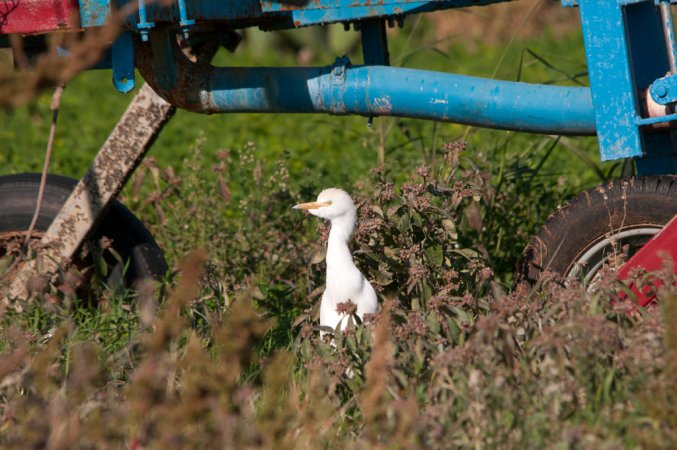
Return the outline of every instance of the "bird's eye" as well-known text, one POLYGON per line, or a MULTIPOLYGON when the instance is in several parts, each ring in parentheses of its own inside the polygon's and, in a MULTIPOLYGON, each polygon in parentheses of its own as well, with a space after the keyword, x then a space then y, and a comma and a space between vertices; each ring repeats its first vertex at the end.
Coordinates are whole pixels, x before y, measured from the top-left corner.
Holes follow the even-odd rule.
POLYGON ((329 200, 325 203, 329 206, 333 204, 333 201, 329 200))

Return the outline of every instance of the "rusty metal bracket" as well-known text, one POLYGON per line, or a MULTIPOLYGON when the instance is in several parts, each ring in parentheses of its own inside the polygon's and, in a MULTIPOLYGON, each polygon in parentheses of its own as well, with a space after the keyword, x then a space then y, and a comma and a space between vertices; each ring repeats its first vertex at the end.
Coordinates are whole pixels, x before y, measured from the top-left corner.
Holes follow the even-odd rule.
POLYGON ((175 108, 155 93, 149 85, 143 84, 123 115, 99 151, 84 176, 77 185, 52 223, 41 239, 37 257, 23 265, 17 272, 5 295, 11 299, 28 297, 27 282, 36 275, 46 275, 50 277, 57 273, 58 269, 69 263, 101 215, 121 190, 141 161, 164 126, 174 114, 175 108))

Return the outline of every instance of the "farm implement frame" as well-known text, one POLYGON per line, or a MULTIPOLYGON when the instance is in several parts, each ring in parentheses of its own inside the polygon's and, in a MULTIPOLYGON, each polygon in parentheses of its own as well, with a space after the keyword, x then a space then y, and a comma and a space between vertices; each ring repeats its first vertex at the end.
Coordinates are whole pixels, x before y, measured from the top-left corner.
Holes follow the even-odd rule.
MULTIPOLYGON (((179 0, 1 0, 0 5, 0 45, 14 46, 10 35, 23 35, 27 42, 38 42, 48 33, 79 33, 85 30, 115 27, 110 48, 96 65, 112 69, 114 87, 123 93, 135 89, 135 68, 146 81, 86 173, 44 233, 37 259, 20 266, 7 291, 10 297, 26 296, 26 284, 38 269, 49 274, 72 259, 80 245, 98 223, 177 107, 206 114, 239 112, 357 114, 367 117, 400 116, 535 133, 566 135, 597 135, 602 161, 633 157, 638 175, 652 177, 663 182, 643 182, 671 204, 677 204, 673 175, 677 172, 677 147, 674 125, 677 120, 677 48, 670 0, 562 0, 562 6, 579 8, 591 87, 570 87, 513 82, 390 66, 386 27, 402 23, 407 15, 438 10, 498 3, 490 0, 179 0), (239 41, 238 30, 249 27, 273 30, 340 23, 361 31, 363 58, 360 64, 341 56, 329 67, 214 67, 210 62, 219 46, 234 50, 239 41)), ((677 221, 653 217, 651 212, 640 214, 634 223, 607 224, 606 229, 577 248, 560 271, 565 277, 582 264, 597 265, 600 256, 591 252, 599 247, 604 252, 620 243, 611 235, 618 234, 641 250, 618 272, 622 277, 651 259, 650 269, 656 269, 656 259, 662 251, 677 260, 677 221)), ((538 249, 532 242, 531 251, 540 254, 527 261, 524 278, 532 279, 559 257, 547 246, 538 249)), ((650 203, 649 191, 643 191, 636 202, 650 203)), ((640 182, 630 180, 629 196, 640 182)), ((633 202, 622 202, 624 210, 633 202)))

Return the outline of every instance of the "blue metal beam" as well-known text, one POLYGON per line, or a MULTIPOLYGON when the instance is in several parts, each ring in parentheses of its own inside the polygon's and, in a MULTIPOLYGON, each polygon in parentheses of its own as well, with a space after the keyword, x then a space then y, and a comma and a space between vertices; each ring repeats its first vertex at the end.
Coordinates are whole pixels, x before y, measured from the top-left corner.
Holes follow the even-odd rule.
MULTIPOLYGON (((212 22, 228 23, 228 29, 256 26, 266 29, 280 29, 340 22, 353 21, 383 17, 392 17, 437 10, 482 5, 503 2, 512 0, 310 0, 199 0, 168 2, 153 2, 146 0, 140 0, 139 14, 133 14, 128 21, 129 25, 144 33, 156 24, 169 23, 178 23, 185 28, 197 24, 212 22)), ((80 11, 80 25, 85 28, 103 25, 113 5, 118 10, 135 0, 78 0, 80 11)))
POLYGON ((385 24, 385 19, 371 19, 360 22, 360 27, 361 41, 363 53, 363 60, 365 65, 383 65, 390 66, 390 61, 385 24))
POLYGON ((503 81, 446 73, 382 66, 352 66, 346 58, 341 58, 333 66, 310 68, 286 68, 264 67, 250 68, 198 66, 175 54, 171 56, 165 52, 170 45, 164 46, 152 39, 154 46, 138 46, 145 56, 140 58, 139 69, 146 80, 171 103, 179 107, 202 113, 248 112, 271 113, 302 113, 357 114, 367 116, 394 116, 427 119, 502 129, 550 134, 595 135, 595 118, 589 88, 553 86, 503 81))
POLYGON ((595 109, 600 149, 602 160, 642 156, 642 147, 640 131, 635 121, 639 114, 639 108, 632 75, 623 9, 616 1, 578 0, 590 81, 595 109))
MULTIPOLYGON (((670 69, 668 41, 671 37, 664 35, 665 25, 660 10, 653 1, 645 1, 627 5, 623 7, 626 35, 628 40, 629 54, 624 56, 629 62, 631 69, 635 92, 644 91, 654 84, 656 79, 663 77, 670 69)), ((677 154, 673 132, 669 127, 656 129, 640 128, 642 149, 642 156, 635 159, 638 173, 643 175, 667 173, 675 173, 677 169, 677 154)), ((648 118, 645 111, 645 117, 636 119, 638 124, 650 123, 650 121, 661 121, 666 119, 659 117, 648 118)))

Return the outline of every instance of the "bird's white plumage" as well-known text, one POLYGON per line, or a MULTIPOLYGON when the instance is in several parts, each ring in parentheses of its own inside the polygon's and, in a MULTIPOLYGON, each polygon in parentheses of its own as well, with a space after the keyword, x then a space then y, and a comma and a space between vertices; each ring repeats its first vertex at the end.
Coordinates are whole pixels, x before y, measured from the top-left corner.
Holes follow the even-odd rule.
POLYGON ((372 286, 355 265, 351 254, 348 245, 356 224, 356 208, 351 198, 345 191, 333 187, 322 191, 315 202, 296 205, 295 208, 307 210, 314 215, 329 220, 331 224, 326 257, 326 287, 322 297, 320 309, 320 325, 335 329, 340 325, 340 329, 344 329, 348 323, 346 315, 337 313, 337 304, 350 301, 357 305, 357 315, 362 319, 366 313, 374 313, 378 311, 378 303, 376 294, 372 286))

